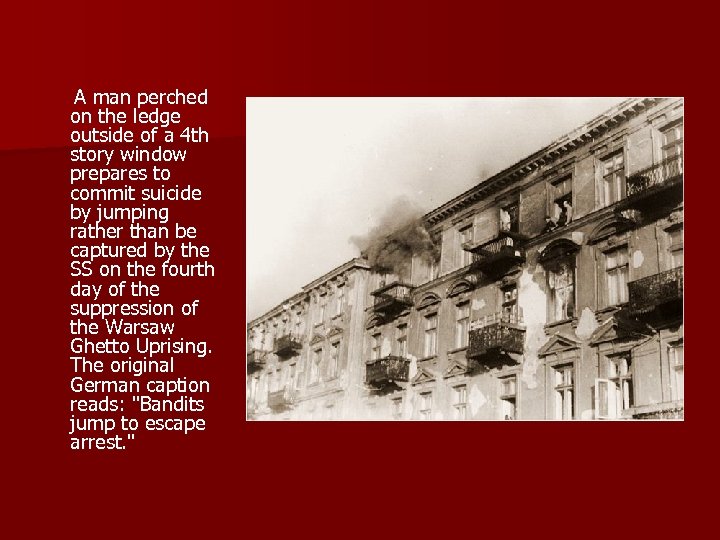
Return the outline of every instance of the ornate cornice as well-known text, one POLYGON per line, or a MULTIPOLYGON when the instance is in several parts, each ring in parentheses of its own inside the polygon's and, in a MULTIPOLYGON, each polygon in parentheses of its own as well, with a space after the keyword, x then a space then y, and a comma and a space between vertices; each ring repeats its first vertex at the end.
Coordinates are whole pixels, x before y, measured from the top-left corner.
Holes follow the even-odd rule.
POLYGON ((308 296, 312 290, 324 285, 329 281, 334 279, 339 283, 345 284, 348 280, 343 274, 352 269, 357 268, 370 270, 369 264, 362 258, 355 258, 330 271, 303 287, 301 292, 294 295, 281 303, 264 314, 246 323, 248 328, 255 326, 281 313, 289 307, 294 307, 308 299, 308 296))
POLYGON ((302 292, 295 294, 262 315, 248 322, 246 327, 249 329, 277 316, 281 314, 285 311, 296 309, 300 303, 300 305, 307 301, 307 293, 303 291, 302 292))
POLYGON ((517 163, 487 179, 424 216, 424 220, 430 225, 434 225, 478 201, 488 197, 535 171, 557 161, 589 143, 596 142, 598 138, 621 125, 664 98, 632 98, 626 100, 587 123, 562 137, 517 163))
POLYGON ((371 268, 365 259, 357 257, 339 266, 301 288, 306 292, 318 287, 333 279, 340 278, 346 272, 355 268, 370 270, 371 268))

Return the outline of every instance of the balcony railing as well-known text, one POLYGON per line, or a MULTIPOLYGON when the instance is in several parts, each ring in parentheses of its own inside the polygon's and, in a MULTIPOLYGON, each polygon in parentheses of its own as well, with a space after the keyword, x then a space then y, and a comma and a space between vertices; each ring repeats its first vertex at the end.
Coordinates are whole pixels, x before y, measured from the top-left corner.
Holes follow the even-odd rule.
POLYGON ((515 265, 525 262, 525 251, 518 246, 523 242, 517 238, 500 233, 500 236, 489 242, 478 245, 474 245, 464 244, 462 248, 475 254, 473 267, 484 272, 495 274, 502 274, 515 265))
POLYGON ((275 346, 275 353, 281 358, 287 358, 299 354, 299 352, 302 347, 302 343, 299 336, 292 334, 286 334, 276 339, 275 346))
POLYGON ((480 329, 481 328, 498 323, 502 323, 516 325, 523 325, 522 309, 517 312, 498 312, 487 315, 470 323, 470 330, 480 329))
POLYGON ((629 299, 628 309, 632 315, 639 316, 649 314, 660 308, 673 307, 681 307, 683 295, 684 276, 683 267, 662 272, 637 280, 628 283, 629 299))
POLYGON ((642 170, 630 176, 627 181, 627 195, 628 197, 643 193, 652 188, 666 184, 683 177, 683 166, 682 155, 678 155, 667 159, 657 164, 642 170))
POLYGON ((633 174, 627 179, 626 186, 627 197, 619 203, 618 209, 634 209, 653 214, 664 211, 675 206, 682 201, 682 191, 683 165, 682 156, 678 155, 633 174))
POLYGON ((412 299, 411 295, 413 288, 412 286, 398 282, 379 288, 371 293, 375 297, 373 305, 375 311, 380 312, 389 312, 398 311, 412 305, 412 299))
POLYGON ((277 391, 272 391, 268 393, 268 397, 267 404, 270 409, 276 412, 280 412, 291 408, 294 403, 294 395, 288 387, 277 391))
POLYGON ((374 388, 381 388, 397 382, 408 382, 410 360, 406 358, 398 356, 388 356, 366 362, 366 376, 365 380, 366 384, 374 388))
POLYGON ((469 343, 466 355, 470 359, 481 360, 488 356, 511 353, 522 354, 524 350, 525 328, 521 326, 522 320, 519 315, 498 313, 473 322, 469 334, 469 343))
POLYGON ((509 248, 514 250, 514 240, 509 237, 503 237, 486 244, 480 249, 480 253, 486 255, 497 255, 505 251, 509 248))
POLYGON ((247 352, 247 373, 253 373, 261 370, 265 363, 264 354, 260 351, 252 349, 247 352))

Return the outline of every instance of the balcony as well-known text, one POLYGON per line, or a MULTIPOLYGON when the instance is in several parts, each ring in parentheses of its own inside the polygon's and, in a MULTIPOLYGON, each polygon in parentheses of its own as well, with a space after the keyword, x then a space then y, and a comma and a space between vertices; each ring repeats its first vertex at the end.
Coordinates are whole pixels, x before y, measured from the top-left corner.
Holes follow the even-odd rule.
POLYGON ((522 354, 524 350, 525 328, 521 326, 522 322, 521 318, 517 316, 498 313, 471 324, 471 329, 469 333, 469 343, 466 354, 467 358, 486 364, 499 360, 506 360, 510 363, 517 363, 509 357, 507 353, 522 354))
POLYGON ((408 382, 410 360, 406 358, 398 356, 388 356, 383 358, 372 360, 366 362, 366 374, 365 383, 372 388, 379 389, 389 386, 394 386, 396 382, 408 382))
POLYGON ((668 321, 676 320, 682 317, 682 306, 684 279, 683 266, 675 269, 662 272, 628 283, 629 298, 628 313, 632 316, 642 320, 654 326, 668 321))
POLYGON ((261 370, 264 366, 265 362, 264 356, 261 351, 255 350, 254 349, 247 352, 247 373, 251 374, 261 370))
POLYGON ((627 197, 622 204, 623 208, 636 209, 642 211, 655 211, 675 207, 682 199, 683 166, 682 155, 678 155, 635 173, 627 179, 627 197))
POLYGON ((485 243, 478 245, 464 244, 463 249, 474 254, 473 268, 491 276, 499 276, 505 274, 514 266, 521 264, 525 262, 525 255, 524 250, 520 248, 525 239, 522 235, 506 231, 499 233, 497 238, 485 243))
POLYGON ((275 412, 281 412, 291 409, 294 403, 294 396, 289 389, 284 389, 276 391, 270 392, 269 391, 267 403, 270 409, 275 412))
POLYGON ((302 347, 300 337, 292 334, 286 334, 276 339, 274 353, 282 359, 286 359, 298 354, 302 347))
POLYGON ((375 312, 390 316, 395 315, 412 305, 412 301, 411 294, 414 287, 399 282, 395 282, 378 289, 371 293, 374 297, 373 308, 375 312))

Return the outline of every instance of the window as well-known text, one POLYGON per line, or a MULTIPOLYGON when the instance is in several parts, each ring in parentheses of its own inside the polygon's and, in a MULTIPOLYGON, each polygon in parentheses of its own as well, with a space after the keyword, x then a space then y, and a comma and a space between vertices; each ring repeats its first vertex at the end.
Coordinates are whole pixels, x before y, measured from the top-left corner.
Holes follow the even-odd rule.
POLYGON ((281 389, 287 390, 292 388, 292 380, 294 376, 295 366, 294 364, 289 364, 284 366, 282 372, 282 376, 281 389))
POLYGON ((615 410, 619 413, 624 410, 633 407, 634 400, 633 397, 633 390, 631 366, 631 359, 629 355, 620 356, 609 358, 608 373, 608 379, 614 384, 615 406, 615 410))
POLYGON ((375 360, 380 358, 381 344, 381 333, 377 333, 371 336, 371 360, 375 360))
POLYGON ((506 232, 519 232, 519 203, 515 202, 500 209, 500 230, 506 232))
POLYGON ((427 357, 433 356, 437 354, 437 329, 438 319, 437 314, 430 314, 425 317, 425 329, 424 352, 424 356, 427 357))
POLYGON ((467 419, 467 385, 460 385, 453 388, 453 416, 454 420, 463 420, 467 419))
POLYGON ((500 379, 501 391, 500 389, 501 410, 502 418, 505 420, 516 420, 516 400, 517 390, 516 377, 514 376, 504 378, 500 379))
POLYGON ((466 243, 471 243, 473 240, 473 229, 472 225, 467 225, 459 230, 460 244, 460 255, 459 266, 464 267, 470 264, 473 260, 471 252, 466 251, 463 247, 466 243))
POLYGON ((628 298, 628 291, 627 287, 628 277, 628 251, 626 246, 605 253, 606 265, 606 275, 608 298, 608 305, 613 306, 627 302, 628 298))
POLYGON ((339 352, 340 348, 340 342, 336 342, 331 345, 330 352, 330 356, 328 361, 327 370, 327 376, 328 380, 336 378, 338 373, 339 352))
POLYGON ((391 400, 391 414, 393 419, 398 420, 402 418, 402 411, 403 397, 398 397, 391 400))
POLYGON ((434 255, 431 259, 428 265, 428 280, 431 281, 439 277, 440 265, 440 259, 442 243, 442 237, 441 232, 436 232, 431 235, 431 238, 435 251, 434 255))
POLYGON ((256 329, 252 329, 249 337, 248 350, 262 350, 262 333, 256 331, 256 329))
POLYGON ((297 366, 295 380, 295 384, 294 389, 300 389, 302 385, 303 381, 304 371, 302 370, 302 366, 301 364, 297 366))
POLYGON ((272 349, 274 349, 276 345, 276 340, 280 337, 278 328, 278 324, 276 321, 273 325, 270 336, 270 341, 272 345, 272 349))
POLYGON ((573 216, 572 199, 572 176, 569 175, 552 182, 548 189, 548 215, 543 232, 548 232, 565 225, 572 221, 573 216))
POLYGON ((295 320, 294 325, 294 334, 296 338, 301 338, 299 337, 303 335, 302 328, 302 317, 300 312, 295 312, 294 316, 295 320))
POLYGON ((601 362, 601 372, 604 365, 607 375, 607 379, 595 379, 595 417, 611 419, 627 416, 627 411, 635 406, 634 396, 633 369, 631 351, 623 352, 623 353, 608 355, 601 362))
POLYGON ((429 282, 435 279, 439 276, 439 261, 433 260, 428 263, 428 274, 427 278, 429 282))
MULTIPOLYGON (((282 335, 285 335, 289 333, 291 329, 291 313, 284 311, 281 317, 280 330, 282 335)), ((288 308, 284 306, 285 310, 288 308)))
POLYGON ((299 389, 301 384, 301 380, 302 372, 297 364, 293 363, 290 367, 290 380, 289 387, 294 390, 299 389))
POLYGON ((574 369, 572 365, 564 365, 553 368, 554 384, 555 410, 555 418, 559 420, 570 420, 574 418, 574 369))
POLYGON ((325 313, 327 302, 327 294, 323 294, 318 297, 318 309, 316 313, 316 319, 315 324, 318 325, 323 323, 325 318, 325 313))
POLYGON ((602 180, 601 195, 603 206, 608 206, 620 200, 625 197, 625 174, 624 153, 620 151, 602 160, 601 165, 602 180))
POLYGON ((455 347, 458 348, 466 347, 468 344, 468 335, 470 312, 470 306, 469 302, 464 302, 456 306, 456 320, 455 343, 455 347))
POLYGON ((282 377, 281 368, 276 368, 272 375, 271 387, 271 391, 276 392, 282 389, 282 377))
POLYGON ((315 349, 313 353, 310 364, 309 378, 308 385, 317 384, 319 381, 320 370, 320 366, 322 359, 322 349, 315 349))
POLYGON ((684 347, 682 342, 675 344, 668 345, 668 355, 672 372, 672 400, 680 400, 684 399, 684 347))
POLYGON ((407 336, 408 328, 407 324, 402 324, 397 326, 397 336, 396 340, 397 344, 397 355, 403 358, 407 358, 408 354, 407 343, 407 336))
POLYGON ((338 285, 336 293, 336 302, 335 307, 336 305, 335 315, 338 316, 342 314, 344 310, 345 306, 345 289, 344 285, 338 285))
POLYGON ((518 316, 517 293, 517 286, 513 284, 501 288, 501 293, 502 319, 504 322, 517 323, 519 322, 518 316))
POLYGON ((293 390, 296 388, 297 383, 296 379, 297 375, 297 367, 296 363, 289 364, 288 373, 288 379, 286 383, 286 388, 293 390))
POLYGON ((558 262, 553 269, 548 270, 548 283, 551 293, 549 297, 550 313, 550 321, 555 322, 560 321, 574 317, 574 260, 564 260, 558 262))
POLYGON ((662 153, 664 161, 677 159, 682 161, 683 149, 683 136, 684 134, 683 123, 678 123, 662 130, 662 153))
POLYGON ((424 392, 420 394, 420 399, 419 416, 421 420, 430 420, 432 413, 432 392, 424 392))
POLYGON ((671 231, 667 231, 669 247, 671 269, 679 268, 683 266, 683 248, 684 236, 683 229, 679 228, 671 231))

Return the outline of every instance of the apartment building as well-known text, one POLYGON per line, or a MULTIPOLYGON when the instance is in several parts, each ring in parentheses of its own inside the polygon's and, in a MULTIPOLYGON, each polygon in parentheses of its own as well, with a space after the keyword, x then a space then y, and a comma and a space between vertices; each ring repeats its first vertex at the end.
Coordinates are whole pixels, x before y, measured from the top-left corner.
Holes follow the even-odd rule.
POLYGON ((344 264, 305 286, 301 292, 248 325, 246 404, 248 417, 262 419, 287 419, 332 420, 345 418, 351 414, 359 393, 363 389, 364 365, 359 361, 363 355, 363 337, 364 303, 370 271, 368 264, 363 259, 355 259, 344 264))
POLYGON ((250 355, 264 350, 262 369, 248 378, 248 406, 258 417, 435 420, 532 420, 682 418, 684 413, 683 267, 683 103, 681 99, 630 99, 425 215, 420 224, 432 240, 434 251, 414 254, 394 271, 381 270, 357 258, 307 286, 301 294, 249 325, 250 355), (298 359, 294 372, 267 335, 292 318, 297 305, 303 305, 304 331, 296 345, 298 359), (317 313, 323 297, 334 303, 339 282, 352 285, 346 292, 351 299, 339 324, 317 313), (280 413, 263 400, 289 385, 303 397, 280 413), (336 383, 332 377, 336 356, 339 360, 336 383), (322 326, 307 324, 308 316, 322 326))

